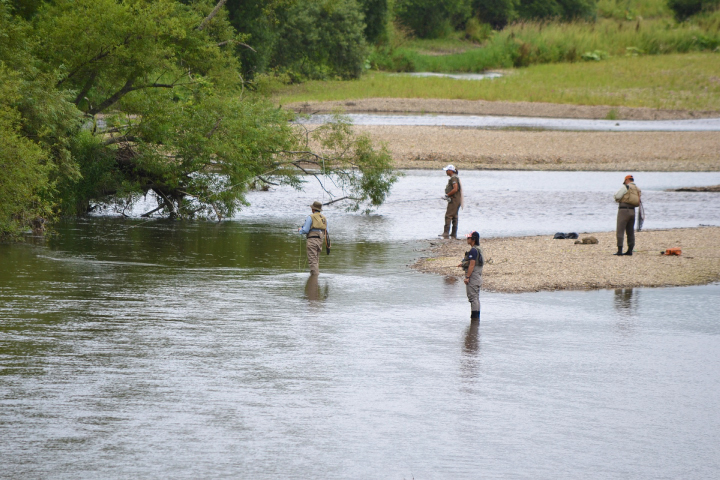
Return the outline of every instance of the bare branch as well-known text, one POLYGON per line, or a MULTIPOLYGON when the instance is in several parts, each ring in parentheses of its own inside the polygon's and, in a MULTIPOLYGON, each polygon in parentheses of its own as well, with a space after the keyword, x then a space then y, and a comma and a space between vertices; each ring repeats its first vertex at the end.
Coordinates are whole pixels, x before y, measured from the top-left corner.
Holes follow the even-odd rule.
POLYGON ((280 184, 269 181, 263 177, 259 175, 255 176, 263 182, 270 185, 279 186, 279 185, 280 184))
POLYGON ((217 43, 217 46, 220 47, 230 44, 235 44, 243 46, 256 53, 258 52, 254 49, 254 48, 247 44, 233 39, 229 40, 228 40, 217 43))
POLYGON ((165 204, 162 205, 156 208, 141 215, 141 217, 149 217, 151 214, 156 212, 164 208, 165 206, 165 204))
POLYGON ((227 0, 220 0, 211 12, 201 23, 198 27, 198 30, 203 30, 211 20, 215 17, 227 0))
POLYGON ((118 101, 126 94, 132 90, 132 86, 135 81, 137 77, 133 76, 126 81, 123 87, 110 97, 105 100, 98 106, 92 109, 88 112, 92 115, 96 114, 102 111, 112 105, 118 101))
POLYGON ((206 134, 206 138, 209 138, 216 132, 220 125, 223 119, 223 117, 219 117, 212 129, 206 134))
POLYGON ((331 205, 332 204, 343 200, 348 199, 356 201, 360 201, 361 199, 356 198, 348 196, 344 196, 344 197, 339 198, 326 203, 323 203, 323 206, 331 205))
POLYGON ((109 138, 103 141, 103 145, 107 146, 110 145, 123 142, 133 142, 137 140, 137 137, 130 135, 121 135, 123 136, 113 137, 109 138))

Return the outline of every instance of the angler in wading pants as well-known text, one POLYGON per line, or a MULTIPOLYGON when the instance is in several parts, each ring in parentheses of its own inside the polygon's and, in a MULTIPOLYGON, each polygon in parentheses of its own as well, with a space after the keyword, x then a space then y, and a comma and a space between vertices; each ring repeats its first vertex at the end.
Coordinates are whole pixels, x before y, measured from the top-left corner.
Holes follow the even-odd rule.
POLYGON ((458 215, 460 207, 463 206, 463 196, 461 183, 458 177, 458 171, 453 165, 449 165, 443 168, 449 178, 448 183, 445 189, 445 198, 448 202, 445 217, 445 223, 443 232, 440 236, 444 238, 457 238, 458 224, 458 215))
POLYGON ((627 175, 622 186, 614 196, 615 201, 619 203, 617 218, 617 242, 618 250, 614 255, 619 255, 632 256, 635 244, 635 221, 636 215, 635 208, 639 206, 641 201, 641 190, 636 186, 632 175, 627 175), (624 253, 622 252, 623 246, 623 242, 625 234, 627 235, 628 250, 624 253))
POLYGON ((319 259, 322 248, 326 238, 327 230, 327 221, 325 216, 321 214, 322 206, 321 202, 315 201, 312 205, 312 214, 307 217, 304 225, 299 229, 299 233, 307 236, 307 257, 311 275, 319 275, 319 259))
POLYGON ((471 233, 466 235, 467 239, 467 243, 471 246, 470 250, 466 253, 464 258, 458 266, 462 268, 465 272, 464 281, 466 285, 466 291, 468 299, 471 305, 471 320, 480 319, 480 305, 479 294, 482 283, 482 271, 484 264, 484 257, 481 249, 479 245, 479 234, 476 230, 471 233))

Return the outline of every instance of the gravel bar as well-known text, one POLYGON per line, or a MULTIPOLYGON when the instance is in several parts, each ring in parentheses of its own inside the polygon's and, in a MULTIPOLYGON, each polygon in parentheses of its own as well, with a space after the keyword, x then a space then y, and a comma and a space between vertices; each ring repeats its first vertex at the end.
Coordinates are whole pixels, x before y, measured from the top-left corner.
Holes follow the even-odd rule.
MULTIPOLYGON (((555 240, 552 235, 540 236, 481 239, 481 245, 488 261, 483 270, 483 290, 510 293, 563 290, 575 290, 702 285, 720 281, 720 227, 700 227, 666 230, 646 230, 636 233, 636 248, 634 256, 613 256, 617 249, 614 232, 588 233, 580 234, 580 239, 590 236, 597 237, 599 244, 574 244, 575 240, 555 240), (662 256, 659 252, 674 247, 682 248, 681 256, 662 256)), ((428 256, 417 261, 411 268, 424 272, 459 278, 463 272, 457 266, 468 247, 464 240, 433 240, 424 252, 428 256)))

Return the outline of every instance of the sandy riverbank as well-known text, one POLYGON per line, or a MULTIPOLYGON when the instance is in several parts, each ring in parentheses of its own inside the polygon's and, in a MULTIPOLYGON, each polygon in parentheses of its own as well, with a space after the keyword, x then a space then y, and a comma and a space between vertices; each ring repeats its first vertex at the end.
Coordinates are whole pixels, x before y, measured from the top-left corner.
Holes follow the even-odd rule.
MULTIPOLYGON (((614 232, 580 234, 580 238, 594 235, 599 241, 598 245, 576 245, 573 240, 554 240, 551 235, 542 236, 483 239, 481 245, 489 263, 483 270, 483 290, 502 292, 522 292, 552 290, 580 290, 614 288, 679 286, 698 285, 720 281, 720 226, 695 228, 641 231, 637 233, 636 252, 632 257, 611 255, 617 250, 614 232), (681 247, 682 255, 678 257, 661 256, 658 252, 672 247, 681 247)), ((459 277, 463 271, 456 267, 468 247, 464 240, 433 240, 427 251, 429 257, 418 260, 412 267, 423 272, 459 277)))
POLYGON ((434 169, 452 163, 460 169, 561 170, 606 171, 720 171, 720 132, 589 132, 489 130, 418 126, 354 126, 356 132, 369 134, 373 141, 386 143, 392 155, 396 169, 434 169))
POLYGON ((666 120, 720 117, 719 111, 664 110, 648 108, 576 105, 533 102, 518 102, 444 99, 396 98, 369 98, 365 99, 320 102, 316 101, 290 103, 283 105, 284 108, 302 113, 331 113, 339 109, 347 113, 424 113, 513 116, 588 119, 606 119, 612 111, 613 119, 630 120, 666 120))

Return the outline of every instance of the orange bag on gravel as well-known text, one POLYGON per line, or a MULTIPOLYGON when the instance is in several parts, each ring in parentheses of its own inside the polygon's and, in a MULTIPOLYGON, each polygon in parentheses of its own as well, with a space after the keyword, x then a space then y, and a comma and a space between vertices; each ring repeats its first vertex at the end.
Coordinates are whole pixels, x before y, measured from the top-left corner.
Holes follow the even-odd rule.
POLYGON ((677 248, 672 248, 668 249, 663 252, 661 252, 662 255, 671 256, 680 256, 681 254, 681 249, 676 247, 677 248))

